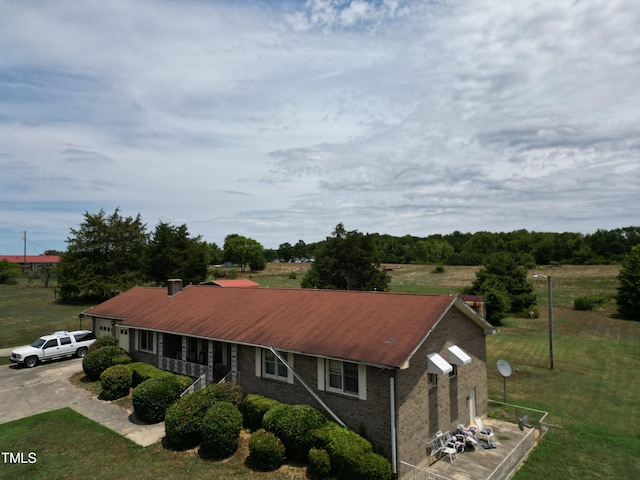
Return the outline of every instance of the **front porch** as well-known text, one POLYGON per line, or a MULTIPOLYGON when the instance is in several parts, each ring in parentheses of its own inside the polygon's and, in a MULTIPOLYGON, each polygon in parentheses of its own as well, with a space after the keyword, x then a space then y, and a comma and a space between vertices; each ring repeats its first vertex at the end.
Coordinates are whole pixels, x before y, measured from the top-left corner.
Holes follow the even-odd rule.
POLYGON ((168 334, 161 334, 158 344, 158 368, 178 374, 196 378, 206 375, 207 384, 216 382, 224 378, 232 371, 233 363, 237 358, 236 345, 206 339, 168 334))

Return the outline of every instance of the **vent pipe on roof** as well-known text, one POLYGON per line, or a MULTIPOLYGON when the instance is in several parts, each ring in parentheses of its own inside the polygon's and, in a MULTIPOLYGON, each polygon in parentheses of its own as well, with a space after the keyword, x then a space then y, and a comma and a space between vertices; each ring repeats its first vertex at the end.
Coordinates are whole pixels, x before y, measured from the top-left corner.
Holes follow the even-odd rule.
POLYGON ((182 280, 180 279, 169 279, 168 281, 167 279, 168 292, 168 296, 173 296, 178 293, 182 290, 182 280))

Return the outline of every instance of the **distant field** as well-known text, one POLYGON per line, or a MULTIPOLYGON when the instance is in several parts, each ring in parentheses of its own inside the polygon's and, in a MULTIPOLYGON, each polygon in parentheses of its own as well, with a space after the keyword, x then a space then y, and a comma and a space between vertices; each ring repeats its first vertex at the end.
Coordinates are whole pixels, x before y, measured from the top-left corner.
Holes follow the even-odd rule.
MULTIPOLYGON (((497 359, 506 359, 515 371, 507 383, 507 402, 551 412, 549 422, 562 426, 565 435, 561 445, 543 439, 513 479, 517 480, 558 479, 640 479, 640 394, 640 323, 617 319, 613 299, 598 311, 584 312, 573 310, 573 299, 586 295, 611 296, 616 294, 618 266, 563 266, 539 271, 552 277, 553 293, 555 370, 549 370, 548 316, 547 282, 545 278, 532 279, 537 296, 540 319, 506 318, 497 335, 487 337, 489 395, 491 399, 502 400, 503 381, 496 368, 497 359)), ((29 342, 44 331, 78 327, 77 314, 88 306, 62 306, 54 303, 52 289, 27 288, 23 285, 0 287, 0 347, 29 342)), ((141 465, 152 462, 151 476, 169 471, 172 478, 192 478, 191 471, 219 478, 235 475, 239 478, 295 478, 300 472, 293 468, 285 477, 269 476, 253 472, 236 463, 231 473, 224 465, 205 463, 190 452, 180 453, 166 451, 160 446, 139 450, 113 439, 105 458, 122 458, 126 464, 141 465)), ((443 274, 433 273, 434 266, 387 265, 392 276, 391 290, 395 292, 454 294, 472 282, 479 267, 446 267, 443 274)), ((263 286, 297 288, 307 265, 301 264, 269 265, 267 271, 250 277, 263 286), (296 273, 296 279, 289 279, 290 272, 296 273)), ((74 424, 75 420, 68 424, 69 438, 78 438, 85 458, 102 458, 104 444, 84 441, 94 428, 74 424)), ((26 435, 25 448, 44 448, 62 459, 74 445, 61 445, 41 437, 37 430, 27 428, 19 436, 26 435)), ((68 472, 68 478, 77 478, 87 473, 80 470, 68 472)), ((111 467, 111 460, 97 465, 107 472, 111 467)))

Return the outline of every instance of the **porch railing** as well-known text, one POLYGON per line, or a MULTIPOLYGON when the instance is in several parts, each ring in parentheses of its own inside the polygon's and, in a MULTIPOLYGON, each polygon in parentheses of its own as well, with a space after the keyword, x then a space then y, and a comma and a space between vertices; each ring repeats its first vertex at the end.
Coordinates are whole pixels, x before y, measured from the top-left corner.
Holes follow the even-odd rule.
POLYGON ((199 390, 207 386, 207 374, 206 372, 203 374, 190 385, 180 396, 181 397, 187 394, 189 394, 199 390))

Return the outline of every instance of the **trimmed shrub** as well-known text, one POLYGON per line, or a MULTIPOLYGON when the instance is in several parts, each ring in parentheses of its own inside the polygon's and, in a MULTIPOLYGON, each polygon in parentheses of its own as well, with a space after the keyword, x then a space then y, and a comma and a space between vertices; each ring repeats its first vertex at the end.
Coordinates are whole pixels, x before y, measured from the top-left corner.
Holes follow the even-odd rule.
POLYGON ((114 359, 128 356, 125 351, 116 346, 106 346, 88 353, 83 359, 83 370, 87 376, 94 380, 100 379, 100 375, 108 368, 114 365, 114 359))
POLYGON ((264 415, 267 412, 272 408, 283 404, 279 401, 256 394, 248 394, 243 401, 241 405, 241 409, 244 417, 245 426, 253 431, 261 428, 264 415))
POLYGON ((108 368, 100 375, 100 379, 102 390, 101 397, 107 400, 113 400, 124 397, 128 395, 131 387, 132 377, 131 370, 124 365, 115 365, 108 368))
POLYGON ((134 388, 146 380, 168 376, 173 376, 179 378, 182 385, 184 385, 183 391, 190 386, 193 382, 190 377, 180 375, 176 375, 172 373, 158 368, 150 364, 143 362, 134 362, 127 365, 132 371, 132 385, 134 388))
POLYGON ((133 362, 131 357, 127 355, 122 355, 124 356, 114 358, 113 360, 113 364, 116 365, 127 365, 133 362))
POLYGON ((373 448, 370 442, 352 431, 333 422, 329 422, 313 432, 317 447, 323 448, 328 452, 331 463, 332 474, 339 479, 366 480, 372 479, 379 480, 387 480, 391 478, 391 467, 387 459, 373 452, 373 448))
POLYGON ((89 346, 88 352, 91 352, 103 347, 110 346, 119 346, 118 340, 114 337, 110 336, 104 336, 96 339, 94 343, 89 346))
POLYGON ((225 459, 237 451, 239 435, 242 426, 242 415, 236 406, 228 402, 218 402, 211 407, 205 415, 202 424, 202 443, 200 449, 200 454, 202 458, 211 459, 225 459))
POLYGON ((230 403, 239 408, 242 403, 242 388, 237 383, 225 383, 218 384, 212 384, 195 393, 209 396, 217 401, 225 401, 230 403))
POLYGON ((165 431, 169 446, 177 450, 184 450, 192 448, 200 444, 202 440, 202 421, 208 409, 218 402, 225 401, 238 406, 242 399, 242 391, 240 386, 236 384, 226 383, 224 384, 212 384, 198 391, 180 398, 173 404, 168 407, 165 416, 165 431))
POLYGON ((152 424, 163 421, 168 407, 178 399, 183 391, 183 385, 177 376, 170 374, 159 378, 153 378, 145 381, 134 388, 132 398, 134 411, 137 417, 143 422, 152 424))
POLYGON ((314 438, 313 431, 318 428, 328 423, 328 419, 319 411, 308 405, 290 405, 284 404, 271 409, 263 416, 263 428, 273 433, 281 439, 285 446, 289 458, 299 461, 306 461, 308 458, 308 453, 314 442, 314 438))
POLYGON ((197 392, 180 398, 174 403, 167 408, 165 416, 165 428, 167 443, 173 448, 177 450, 184 450, 192 448, 200 444, 202 440, 202 421, 208 409, 212 407, 216 400, 197 392))
POLYGON ((307 473, 311 479, 318 480, 326 479, 331 474, 331 464, 329 455, 326 450, 313 448, 309 452, 307 473))
POLYGON ((263 429, 259 429, 251 435, 248 445, 250 454, 248 460, 252 468, 264 471, 272 471, 277 469, 283 464, 285 452, 285 447, 281 440, 272 433, 263 429))

